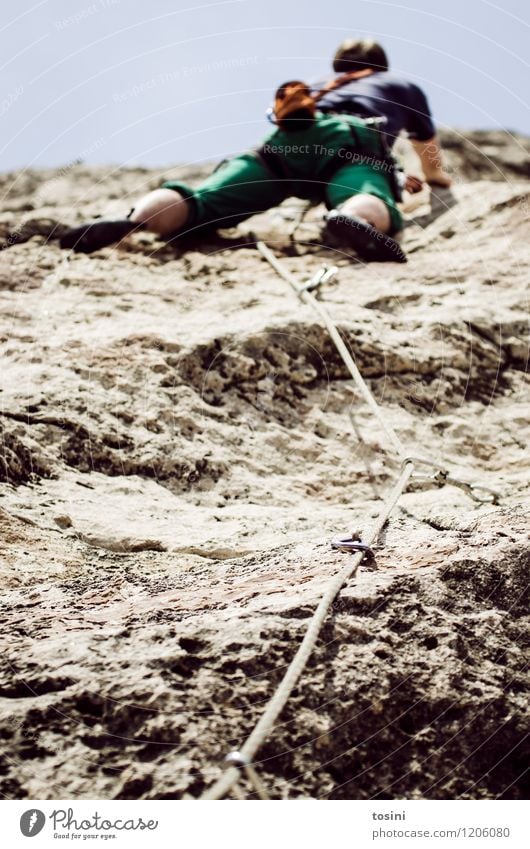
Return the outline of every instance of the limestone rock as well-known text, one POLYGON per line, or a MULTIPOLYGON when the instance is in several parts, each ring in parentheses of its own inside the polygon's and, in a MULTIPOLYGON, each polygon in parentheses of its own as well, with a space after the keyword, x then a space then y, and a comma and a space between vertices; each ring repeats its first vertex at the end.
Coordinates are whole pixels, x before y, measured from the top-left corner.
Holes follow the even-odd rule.
POLYGON ((310 279, 324 261, 340 269, 319 295, 339 327, 378 402, 412 454, 431 457, 454 477, 497 491, 499 504, 478 504, 463 487, 435 485, 428 468, 401 499, 374 552, 336 600, 305 673, 261 755, 260 775, 275 798, 518 798, 524 795, 526 588, 528 584, 528 445, 530 441, 528 386, 528 140, 508 133, 448 133, 443 137, 455 183, 452 191, 426 193, 408 217, 404 240, 408 264, 363 265, 344 247, 322 240, 321 209, 310 209, 292 241, 288 235, 302 208, 293 200, 238 229, 183 246, 139 235, 91 256, 61 253, 56 238, 65 226, 99 215, 123 215, 129 209, 120 201, 173 176, 198 181, 207 169, 107 169, 84 166, 18 175, 2 175, 0 278, 0 569, 3 581, 0 680, 0 790, 7 798, 196 798, 220 772, 222 756, 247 736, 292 657, 322 591, 350 556, 330 549, 330 539, 368 527, 400 468, 389 443, 355 388, 320 322, 253 249, 250 231, 267 236, 284 265, 302 281, 310 279))

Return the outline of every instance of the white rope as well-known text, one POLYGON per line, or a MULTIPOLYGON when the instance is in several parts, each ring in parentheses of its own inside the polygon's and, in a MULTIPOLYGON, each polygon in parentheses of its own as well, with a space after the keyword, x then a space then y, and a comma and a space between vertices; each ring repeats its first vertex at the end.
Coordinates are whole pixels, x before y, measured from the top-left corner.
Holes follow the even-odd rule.
POLYGON ((335 324, 322 303, 305 287, 299 285, 296 279, 280 262, 268 246, 260 240, 256 240, 256 248, 277 272, 291 287, 302 301, 311 306, 322 319, 354 382, 373 414, 377 419, 402 463, 409 460, 416 465, 424 465, 435 469, 438 474, 430 480, 442 485, 446 483, 463 489, 474 500, 480 503, 497 503, 499 497, 497 493, 485 486, 451 477, 441 465, 428 458, 413 456, 407 450, 392 426, 387 422, 380 407, 368 387, 335 324))
POLYGON ((258 796, 262 800, 271 800, 266 789, 258 774, 252 765, 248 764, 245 768, 246 773, 258 796))
MULTIPOLYGON (((335 598, 345 583, 354 576, 363 557, 363 551, 351 557, 346 565, 332 580, 322 596, 309 624, 304 637, 282 680, 258 722, 239 752, 248 762, 252 762, 256 753, 268 736, 291 694, 316 644, 322 625, 335 598)), ((406 487, 414 468, 413 463, 407 462, 385 502, 383 507, 364 539, 369 546, 375 543, 399 497, 406 487)), ((238 780, 240 774, 238 767, 230 767, 212 787, 203 795, 203 799, 215 800, 223 798, 230 790, 234 782, 238 780)))
MULTIPOLYGON (((282 711, 303 671, 318 639, 321 628, 336 597, 346 582, 355 575, 365 553, 361 551, 349 558, 346 566, 334 576, 321 598, 308 626, 302 641, 283 678, 267 705, 264 712, 240 750, 234 754, 236 762, 245 767, 248 778, 254 786, 260 798, 269 798, 261 781, 253 768, 252 763, 257 752, 272 731, 274 724, 282 711)), ((438 466, 427 461, 407 455, 405 448, 392 426, 387 423, 376 401, 365 382, 339 332, 323 305, 285 269, 265 243, 257 239, 255 247, 304 302, 310 305, 321 317, 351 376, 366 402, 381 425, 402 463, 400 474, 369 531, 363 535, 363 542, 370 547, 376 542, 395 505, 406 488, 414 471, 415 463, 438 466)), ((230 766, 212 787, 203 794, 203 799, 214 800, 221 799, 236 786, 241 774, 239 766, 230 766)))
POLYGON ((230 789, 232 794, 237 800, 241 800, 241 801, 245 800, 245 797, 236 780, 230 789))
POLYGON ((376 418, 387 435, 394 449, 402 460, 406 456, 405 448, 393 428, 388 424, 372 394, 366 384, 350 353, 332 320, 323 306, 311 293, 298 284, 293 275, 283 267, 269 247, 259 239, 256 243, 257 249, 277 272, 293 289, 300 299, 312 307, 319 314, 357 387, 376 418))
MULTIPOLYGON (((345 567, 334 576, 321 598, 308 626, 302 641, 283 678, 254 728, 239 752, 235 753, 240 762, 245 765, 247 773, 257 752, 267 738, 297 683, 317 642, 321 628, 336 597, 346 582, 354 576, 364 556, 362 551, 351 557, 345 567)), ((294 277, 282 265, 264 242, 256 240, 257 249, 276 271, 293 289, 301 299, 315 309, 323 321, 353 380, 387 435, 394 449, 401 459, 406 457, 404 446, 392 427, 387 423, 356 365, 338 330, 325 309, 309 291, 300 286, 294 277)), ((398 479, 388 496, 379 514, 367 534, 363 534, 363 542, 370 546, 376 542, 390 514, 409 481, 414 469, 413 461, 406 459, 398 479)), ((203 794, 203 799, 214 800, 223 798, 240 778, 239 766, 230 766, 213 786, 203 794)))
MULTIPOLYGON (((266 800, 270 799, 266 789, 257 772, 243 752, 235 749, 226 755, 225 762, 232 765, 240 771, 238 781, 241 777, 241 770, 244 769, 246 777, 249 782, 253 787, 259 799, 266 800)), ((233 794, 242 793, 236 781, 231 787, 233 794)), ((237 798, 244 798, 242 796, 237 798)))

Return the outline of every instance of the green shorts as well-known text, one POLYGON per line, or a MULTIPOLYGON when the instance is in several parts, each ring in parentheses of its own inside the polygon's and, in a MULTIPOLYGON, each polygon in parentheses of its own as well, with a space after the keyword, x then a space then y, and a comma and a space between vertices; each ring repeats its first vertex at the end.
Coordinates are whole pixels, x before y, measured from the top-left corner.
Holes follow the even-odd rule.
POLYGON ((370 194, 382 200, 387 206, 391 219, 391 229, 388 235, 394 235, 403 228, 403 219, 395 201, 392 189, 388 180, 384 173, 373 168, 369 165, 360 163, 346 165, 334 174, 332 180, 326 187, 326 205, 328 209, 337 208, 355 194, 370 194))
MULTIPOLYGON (((351 143, 351 124, 355 125, 359 134, 368 131, 359 128, 352 117, 347 119, 334 117, 322 119, 309 130, 296 135, 297 147, 282 159, 285 176, 281 179, 255 151, 250 151, 224 162, 195 189, 179 181, 167 181, 162 186, 177 191, 189 200, 190 216, 186 224, 186 232, 193 232, 198 229, 231 227, 253 215, 278 205, 287 198, 292 196, 325 203, 328 209, 336 208, 356 194, 367 193, 378 197, 387 205, 391 218, 391 235, 402 228, 402 219, 395 201, 390 180, 375 159, 365 155, 340 164, 340 151, 345 151, 346 142, 351 143), (332 155, 339 166, 328 179, 323 179, 330 161, 322 153, 323 149, 332 155)), ((270 138, 275 144, 273 149, 285 150, 295 136, 276 131, 270 138)))
POLYGON ((274 178, 255 153, 249 152, 235 157, 223 163, 196 188, 191 188, 186 184, 179 181, 166 181, 161 186, 177 191, 189 202, 189 216, 185 227, 187 232, 193 232, 199 229, 210 228, 227 228, 235 226, 252 215, 278 205, 289 195, 285 183, 274 178))

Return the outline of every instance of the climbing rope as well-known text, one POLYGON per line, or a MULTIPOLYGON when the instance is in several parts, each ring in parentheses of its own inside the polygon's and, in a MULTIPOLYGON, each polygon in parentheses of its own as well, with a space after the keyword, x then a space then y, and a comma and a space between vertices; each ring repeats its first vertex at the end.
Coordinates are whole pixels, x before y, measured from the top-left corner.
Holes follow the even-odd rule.
POLYGON ((312 293, 316 289, 335 275, 338 270, 335 266, 324 266, 305 285, 300 285, 294 276, 284 267, 266 244, 260 240, 256 240, 256 248, 275 270, 291 287, 301 300, 313 308, 321 318, 356 386, 386 434, 400 461, 410 460, 414 465, 419 464, 436 470, 436 474, 429 478, 423 477, 422 480, 429 480, 440 486, 450 484, 464 490, 475 500, 481 502, 496 503, 499 495, 492 490, 479 484, 459 480, 449 475, 448 471, 440 467, 440 464, 429 459, 410 455, 392 426, 388 423, 380 407, 371 392, 354 361, 337 328, 324 306, 312 293), (479 492, 483 492, 486 497, 480 497, 479 492))
POLYGON ((254 757, 272 731, 274 724, 290 697, 316 645, 321 628, 336 597, 344 585, 356 575, 359 565, 377 541, 392 511, 411 480, 416 464, 433 467, 438 471, 432 479, 439 485, 450 483, 466 490, 475 500, 495 503, 497 495, 487 488, 450 478, 447 472, 431 461, 409 455, 394 429, 385 419, 381 410, 358 369, 336 326, 321 303, 310 292, 336 272, 334 267, 321 269, 307 284, 301 285, 282 265, 264 241, 256 240, 257 249, 276 271, 293 289, 300 299, 314 308, 324 323, 358 389, 381 425, 401 462, 400 473, 375 520, 361 541, 343 539, 334 544, 335 548, 352 552, 347 565, 334 576, 325 590, 311 619, 301 643, 281 681, 254 728, 239 751, 230 753, 226 759, 227 769, 214 785, 204 793, 202 798, 208 800, 223 799, 230 791, 238 800, 244 797, 238 785, 243 771, 261 800, 269 797, 253 765, 254 757), (481 490, 487 494, 485 500, 476 493, 481 490))
POLYGON ((379 422, 399 456, 404 456, 405 452, 404 446, 392 427, 387 423, 377 403, 373 397, 357 367, 336 326, 321 303, 313 296, 312 291, 336 273, 336 267, 326 267, 305 285, 301 286, 290 272, 285 269, 267 245, 263 242, 258 240, 256 244, 257 249, 276 271, 292 288, 301 300, 309 305, 318 313, 325 325, 351 376, 366 402, 379 422))
MULTIPOLYGON (((331 606, 344 584, 354 576, 364 556, 364 552, 360 551, 351 557, 346 566, 336 574, 325 591, 311 619, 303 639, 281 682, 266 707, 261 717, 239 752, 243 759, 248 763, 252 762, 256 753, 270 734, 276 720, 283 709, 304 669, 318 639, 321 628, 331 606)), ((413 464, 409 462, 405 466, 386 500, 382 509, 366 536, 367 544, 374 545, 391 512, 405 488, 413 471, 413 464)), ((215 800, 223 798, 240 778, 239 767, 230 766, 217 782, 204 794, 203 799, 215 800)))
MULTIPOLYGON (((248 756, 241 751, 233 751, 226 756, 225 761, 227 764, 231 764, 236 768, 243 768, 250 783, 254 788, 258 796, 262 800, 269 800, 270 798, 264 785, 252 764, 248 756)), ((237 796, 237 792, 241 792, 236 781, 231 788, 233 794, 237 796)))

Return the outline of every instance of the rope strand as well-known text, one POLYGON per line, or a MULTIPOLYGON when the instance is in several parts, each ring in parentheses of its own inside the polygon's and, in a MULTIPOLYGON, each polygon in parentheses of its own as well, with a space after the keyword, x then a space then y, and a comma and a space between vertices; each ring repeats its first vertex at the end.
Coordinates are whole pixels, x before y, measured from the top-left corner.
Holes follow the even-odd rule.
POLYGON ((295 278, 289 271, 285 269, 268 246, 259 239, 256 243, 257 249, 276 271, 292 288, 300 299, 312 307, 319 315, 324 323, 352 378, 372 412, 379 422, 400 459, 405 457, 405 448, 392 426, 388 424, 372 394, 366 384, 350 353, 338 331, 336 326, 321 303, 309 292, 299 285, 295 278))
MULTIPOLYGON (((345 583, 355 575, 363 557, 363 553, 359 552, 350 559, 348 563, 332 580, 322 597, 309 624, 304 637, 281 682, 266 707, 264 712, 239 752, 251 762, 254 758, 255 754, 269 735, 275 722, 289 698, 315 646, 323 623, 333 602, 345 583)), ((370 545, 375 543, 396 503, 406 487, 414 468, 410 461, 405 466, 385 502, 383 507, 365 538, 370 545)), ((240 774, 238 768, 230 767, 210 789, 201 798, 210 800, 221 799, 228 793, 240 774)))
MULTIPOLYGON (((360 551, 349 557, 347 565, 334 576, 322 595, 311 619, 301 643, 276 690, 269 701, 263 713, 240 750, 234 754, 240 765, 244 765, 247 776, 260 798, 269 798, 261 781, 251 764, 256 754, 273 729, 275 723, 292 693, 315 647, 323 624, 335 599, 346 582, 354 577, 365 553, 360 551)), ((417 464, 431 465, 437 469, 438 465, 406 453, 406 449, 394 429, 386 420, 379 406, 365 382, 337 328, 324 307, 304 286, 300 286, 293 275, 285 269, 267 245, 256 239, 256 248, 275 270, 292 288, 300 299, 312 307, 322 319, 354 382, 382 427, 401 462, 400 473, 375 520, 362 541, 369 546, 375 544, 391 513, 408 484, 417 464)), ((239 766, 229 766, 213 786, 203 794, 202 799, 215 800, 222 798, 231 791, 237 795, 236 785, 241 775, 239 766)), ((478 488, 494 495, 491 491, 457 481, 455 485, 463 485, 475 500, 481 500, 472 490, 478 488)), ((450 478, 442 471, 442 481, 455 484, 456 479, 450 478)))

